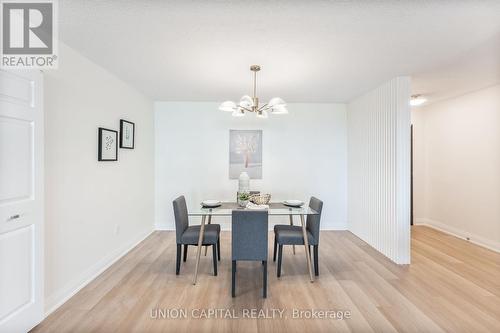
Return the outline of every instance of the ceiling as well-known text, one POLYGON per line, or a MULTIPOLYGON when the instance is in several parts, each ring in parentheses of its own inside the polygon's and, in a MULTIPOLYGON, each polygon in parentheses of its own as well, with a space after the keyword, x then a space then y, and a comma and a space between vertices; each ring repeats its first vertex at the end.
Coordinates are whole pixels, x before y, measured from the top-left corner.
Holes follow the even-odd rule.
POLYGON ((258 77, 258 96, 263 100, 277 95, 289 102, 346 102, 397 75, 412 75, 414 93, 426 93, 433 102, 500 82, 500 1, 444 1, 219 1, 59 0, 60 37, 63 42, 110 71, 155 100, 176 101, 210 101, 237 100, 241 95, 251 93, 252 83, 249 68, 250 64, 259 64, 263 67, 258 77))

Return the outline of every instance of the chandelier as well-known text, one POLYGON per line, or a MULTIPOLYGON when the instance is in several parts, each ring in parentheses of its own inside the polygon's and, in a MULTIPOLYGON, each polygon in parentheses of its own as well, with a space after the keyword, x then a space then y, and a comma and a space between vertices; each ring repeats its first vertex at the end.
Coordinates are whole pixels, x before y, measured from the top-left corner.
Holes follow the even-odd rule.
POLYGON ((232 112, 232 116, 239 117, 245 116, 245 112, 254 112, 258 118, 268 118, 268 113, 277 114, 287 114, 288 112, 285 101, 278 97, 274 97, 267 103, 259 107, 259 100, 256 96, 256 80, 257 72, 261 69, 259 65, 251 65, 250 70, 254 72, 253 93, 253 97, 246 95, 241 98, 238 104, 232 101, 225 101, 219 106, 219 110, 228 112, 232 112))

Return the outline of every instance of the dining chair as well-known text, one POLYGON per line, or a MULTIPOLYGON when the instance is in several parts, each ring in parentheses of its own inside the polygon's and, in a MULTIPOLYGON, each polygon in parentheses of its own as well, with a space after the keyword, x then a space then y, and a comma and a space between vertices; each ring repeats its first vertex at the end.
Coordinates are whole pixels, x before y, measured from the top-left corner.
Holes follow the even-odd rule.
MULTIPOLYGON (((173 205, 175 221, 177 250, 176 259, 176 275, 178 275, 180 270, 182 245, 184 245, 184 252, 183 261, 185 262, 187 258, 188 245, 198 245, 198 243, 200 232, 200 226, 189 226, 188 210, 184 196, 180 196, 173 201, 173 205)), ((217 257, 220 262, 220 224, 206 224, 204 228, 204 235, 202 244, 205 246, 212 246, 213 258, 213 264, 214 276, 217 276, 217 257)))
MULTIPOLYGON (((276 250, 279 245, 278 254, 277 277, 281 277, 281 269, 283 250, 283 245, 304 245, 304 240, 302 226, 286 225, 274 225, 274 236, 275 234, 274 244, 273 261, 276 261, 276 250)), ((314 255, 314 265, 315 275, 319 277, 318 253, 320 230, 320 224, 323 202, 315 197, 311 197, 309 204, 309 207, 317 212, 317 215, 307 215, 306 228, 309 246, 313 245, 314 255)))
POLYGON ((268 214, 267 210, 256 210, 252 211, 246 210, 232 210, 232 297, 235 297, 236 281, 236 265, 237 261, 261 261, 263 269, 263 297, 267 298, 267 268, 268 246, 268 214))

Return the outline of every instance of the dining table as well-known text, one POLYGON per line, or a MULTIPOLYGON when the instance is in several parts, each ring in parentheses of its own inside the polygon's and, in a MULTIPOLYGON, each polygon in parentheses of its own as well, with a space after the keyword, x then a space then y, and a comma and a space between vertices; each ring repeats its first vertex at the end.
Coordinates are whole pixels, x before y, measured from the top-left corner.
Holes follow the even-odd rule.
MULTIPOLYGON (((255 210, 250 208, 242 207, 236 202, 222 202, 217 207, 205 207, 201 205, 193 209, 188 210, 188 216, 201 217, 201 221, 199 237, 197 247, 196 263, 193 278, 193 284, 195 285, 197 281, 198 271, 203 243, 205 225, 211 223, 213 217, 232 216, 232 210, 255 210)), ((307 265, 309 273, 310 281, 314 282, 309 246, 305 221, 305 216, 312 215, 318 215, 319 213, 307 206, 305 204, 299 207, 294 207, 286 205, 283 203, 275 202, 268 204, 266 209, 269 216, 289 216, 290 224, 293 225, 293 217, 298 215, 301 224, 307 265)))

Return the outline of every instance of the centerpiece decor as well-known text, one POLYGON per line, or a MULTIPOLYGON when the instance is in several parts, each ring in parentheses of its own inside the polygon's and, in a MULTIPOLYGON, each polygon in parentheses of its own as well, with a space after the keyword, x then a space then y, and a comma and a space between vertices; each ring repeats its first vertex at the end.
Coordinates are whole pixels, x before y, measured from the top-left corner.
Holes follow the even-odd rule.
POLYGON ((246 207, 250 199, 250 194, 246 192, 240 192, 242 193, 238 193, 238 202, 239 206, 244 207, 246 207))

